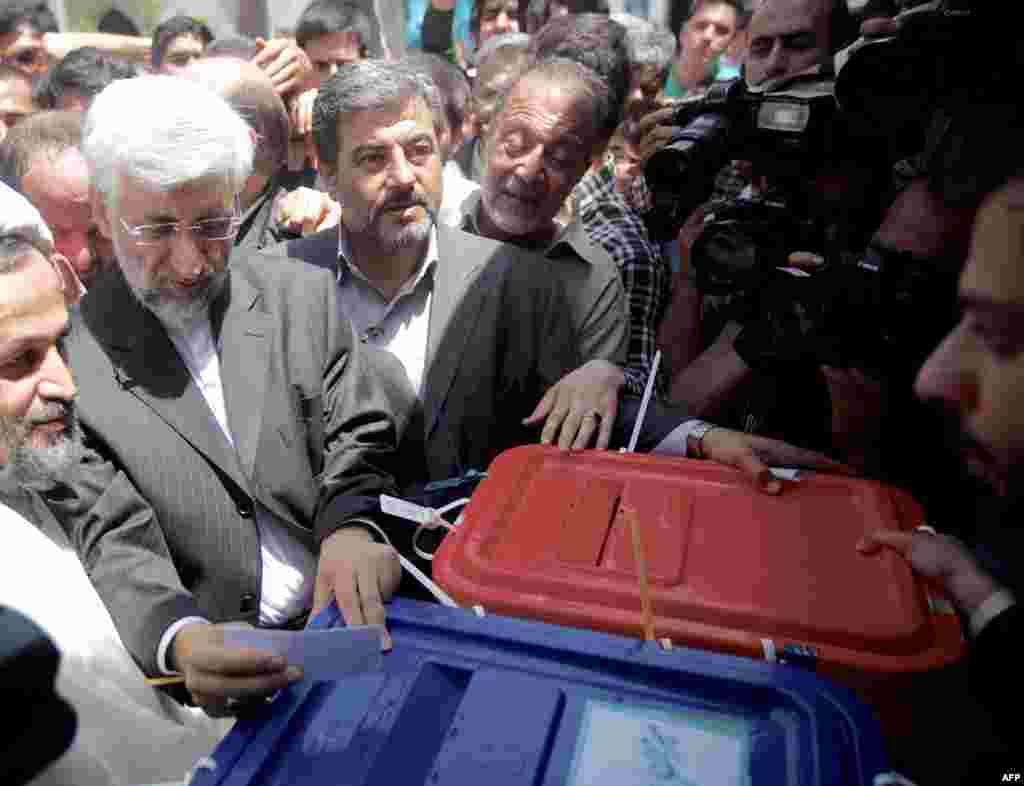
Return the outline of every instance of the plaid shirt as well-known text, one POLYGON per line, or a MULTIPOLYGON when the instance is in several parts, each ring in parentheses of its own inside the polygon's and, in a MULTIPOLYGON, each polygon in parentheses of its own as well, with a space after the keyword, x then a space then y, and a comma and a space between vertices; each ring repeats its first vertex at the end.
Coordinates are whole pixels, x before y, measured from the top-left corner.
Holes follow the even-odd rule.
MULTIPOLYGON (((629 340, 625 373, 627 389, 636 394, 642 394, 648 378, 656 349, 657 328, 669 302, 671 282, 670 271, 657 246, 651 242, 640 214, 633 210, 616 191, 611 169, 607 165, 584 176, 573 192, 577 216, 590 240, 608 251, 618 267, 626 293, 629 307, 629 340)), ((665 374, 659 373, 655 387, 656 392, 662 393, 667 383, 665 374)))

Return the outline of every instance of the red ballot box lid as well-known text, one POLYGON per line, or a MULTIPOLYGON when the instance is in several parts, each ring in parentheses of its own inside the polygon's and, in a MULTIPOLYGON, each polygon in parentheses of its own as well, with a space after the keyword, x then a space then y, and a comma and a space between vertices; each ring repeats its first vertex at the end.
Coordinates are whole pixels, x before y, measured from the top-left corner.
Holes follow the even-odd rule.
POLYGON ((774 497, 763 494, 740 472, 708 462, 658 456, 592 451, 566 452, 536 445, 508 450, 495 460, 465 511, 461 525, 446 538, 434 562, 434 579, 459 601, 480 604, 492 611, 576 626, 642 636, 641 596, 626 509, 636 511, 651 592, 656 634, 680 644, 777 660, 785 654, 808 656, 821 666, 889 673, 938 668, 958 658, 964 648, 958 619, 947 602, 929 591, 901 558, 886 549, 868 557, 855 550, 859 538, 871 529, 884 528, 908 530, 924 523, 921 508, 905 493, 879 483, 840 476, 808 474, 774 497))

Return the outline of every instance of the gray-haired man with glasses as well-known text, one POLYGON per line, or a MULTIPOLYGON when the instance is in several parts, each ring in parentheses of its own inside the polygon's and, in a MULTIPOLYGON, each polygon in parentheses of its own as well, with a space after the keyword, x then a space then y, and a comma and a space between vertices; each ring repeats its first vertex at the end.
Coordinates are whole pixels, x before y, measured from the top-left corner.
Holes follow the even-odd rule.
POLYGON ((113 243, 118 264, 95 281, 75 318, 68 350, 78 385, 81 421, 102 456, 123 470, 126 482, 114 488, 97 487, 84 466, 49 496, 130 650, 149 674, 183 674, 191 698, 214 715, 231 709, 232 702, 268 694, 300 675, 282 659, 225 646, 222 622, 240 620, 271 627, 296 627, 334 596, 349 623, 384 623, 382 601, 395 590, 400 574, 397 558, 378 525, 378 494, 394 490, 390 470, 401 429, 390 402, 408 385, 394 360, 356 341, 337 304, 332 276, 312 267, 230 256, 239 221, 239 193, 251 171, 254 142, 249 128, 221 97, 186 79, 153 76, 117 82, 98 95, 86 119, 83 149, 94 177, 96 225, 113 243), (106 510, 124 510, 123 496, 137 493, 139 515, 110 517, 106 510))

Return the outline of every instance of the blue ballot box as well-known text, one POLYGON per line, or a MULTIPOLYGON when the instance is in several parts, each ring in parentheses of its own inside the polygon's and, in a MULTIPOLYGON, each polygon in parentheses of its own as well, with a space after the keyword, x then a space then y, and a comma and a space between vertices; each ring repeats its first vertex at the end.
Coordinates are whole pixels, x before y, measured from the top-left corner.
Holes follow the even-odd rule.
MULTIPOLYGON (((478 617, 470 612, 398 598, 388 605, 388 623, 395 644, 379 671, 330 682, 296 683, 257 716, 242 718, 213 754, 212 767, 196 770, 194 786, 312 785, 442 786, 649 786, 653 784, 758 786, 870 784, 887 762, 874 716, 850 692, 797 668, 687 649, 665 650, 653 642, 493 615, 478 617)), ((342 624, 333 605, 316 619, 316 627, 342 624)))

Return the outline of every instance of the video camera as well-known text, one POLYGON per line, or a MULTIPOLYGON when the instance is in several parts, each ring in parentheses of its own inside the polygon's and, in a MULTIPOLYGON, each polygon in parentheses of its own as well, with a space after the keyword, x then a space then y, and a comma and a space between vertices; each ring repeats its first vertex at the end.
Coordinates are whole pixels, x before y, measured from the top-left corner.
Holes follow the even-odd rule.
POLYGON ((652 155, 645 167, 645 177, 654 201, 654 212, 660 227, 649 227, 655 239, 669 239, 690 213, 710 196, 715 176, 731 159, 752 160, 764 176, 783 183, 804 177, 817 162, 835 153, 843 143, 842 126, 835 121, 838 108, 834 95, 834 81, 812 74, 795 78, 770 91, 747 86, 742 79, 714 83, 703 96, 681 102, 676 109, 671 124, 681 129, 670 142, 652 155))
POLYGON ((774 368, 793 362, 857 367, 882 377, 894 363, 904 367, 922 360, 935 331, 918 329, 913 323, 932 316, 943 323, 955 293, 955 279, 915 260, 876 255, 869 260, 863 252, 883 210, 881 187, 853 189, 849 201, 824 205, 813 189, 818 176, 839 165, 849 172, 872 172, 886 185, 894 161, 924 151, 931 152, 935 173, 962 186, 965 176, 954 124, 935 122, 938 109, 963 124, 965 98, 983 92, 976 67, 957 70, 972 47, 963 37, 974 30, 974 19, 964 0, 943 0, 900 14, 900 34, 879 40, 861 39, 836 55, 836 74, 821 67, 785 82, 752 87, 739 80, 715 84, 704 96, 679 104, 672 121, 681 130, 648 160, 644 173, 655 203, 647 224, 654 238, 671 239, 693 210, 711 196, 716 174, 732 159, 747 160, 772 187, 767 194, 714 206, 689 254, 701 292, 729 296, 734 305, 726 318, 746 325, 735 347, 750 365, 774 368), (797 250, 819 254, 825 264, 811 273, 788 267, 788 256, 797 250), (963 42, 955 57, 945 58, 945 52, 963 42))

